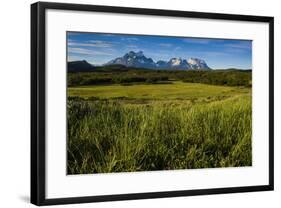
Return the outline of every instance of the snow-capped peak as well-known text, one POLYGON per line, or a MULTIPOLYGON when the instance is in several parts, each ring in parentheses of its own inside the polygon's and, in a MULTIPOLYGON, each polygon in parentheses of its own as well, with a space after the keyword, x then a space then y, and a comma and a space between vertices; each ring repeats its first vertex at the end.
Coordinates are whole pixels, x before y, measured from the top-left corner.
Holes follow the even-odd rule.
POLYGON ((143 54, 143 51, 138 51, 140 52, 135 53, 137 57, 145 56, 143 54))
POLYGON ((192 69, 209 69, 209 68, 205 61, 201 59, 195 58, 189 58, 187 62, 190 64, 192 69))
POLYGON ((189 58, 188 61, 188 63, 193 64, 203 63, 204 65, 205 61, 197 58, 189 58))
POLYGON ((151 58, 147 58, 142 51, 134 52, 135 51, 131 51, 127 53, 122 57, 119 57, 110 61, 104 65, 120 64, 129 67, 141 68, 156 69, 180 70, 201 69, 210 69, 207 65, 205 61, 197 58, 192 58, 188 59, 188 62, 186 59, 178 58, 172 58, 168 61, 158 60, 160 61, 154 62, 151 58))
POLYGON ((180 58, 172 58, 171 60, 171 64, 174 66, 180 65, 182 61, 182 59, 180 58))
POLYGON ((124 55, 124 56, 128 56, 133 58, 142 57, 144 56, 142 51, 134 52, 135 51, 130 51, 130 52, 124 55))

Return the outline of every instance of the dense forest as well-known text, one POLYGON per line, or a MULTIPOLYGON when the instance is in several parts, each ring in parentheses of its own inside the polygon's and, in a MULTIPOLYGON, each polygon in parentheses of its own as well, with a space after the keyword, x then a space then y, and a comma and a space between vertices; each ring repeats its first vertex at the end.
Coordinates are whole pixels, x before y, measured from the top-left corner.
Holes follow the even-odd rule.
POLYGON ((129 68, 119 65, 113 65, 115 66, 97 67, 90 72, 68 72, 68 86, 98 85, 117 84, 127 85, 141 83, 155 83, 153 84, 162 83, 166 83, 168 84, 174 81, 180 81, 194 83, 201 83, 214 85, 237 86, 251 87, 252 74, 252 70, 239 70, 235 69, 221 70, 204 71, 192 70, 185 71, 181 70, 153 70, 143 69, 129 68))

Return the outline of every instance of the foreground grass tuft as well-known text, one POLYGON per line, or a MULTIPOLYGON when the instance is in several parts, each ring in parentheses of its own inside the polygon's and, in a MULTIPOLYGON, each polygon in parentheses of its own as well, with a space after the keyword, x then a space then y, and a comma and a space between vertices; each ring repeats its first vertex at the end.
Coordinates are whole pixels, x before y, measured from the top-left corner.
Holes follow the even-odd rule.
POLYGON ((252 116, 251 96, 247 95, 239 95, 227 99, 209 102, 195 103, 188 103, 175 100, 173 106, 165 101, 139 105, 131 104, 123 104, 118 100, 95 100, 73 99, 68 101, 68 174, 102 173, 117 172, 162 170, 205 168, 251 166, 252 162, 251 152, 252 116))

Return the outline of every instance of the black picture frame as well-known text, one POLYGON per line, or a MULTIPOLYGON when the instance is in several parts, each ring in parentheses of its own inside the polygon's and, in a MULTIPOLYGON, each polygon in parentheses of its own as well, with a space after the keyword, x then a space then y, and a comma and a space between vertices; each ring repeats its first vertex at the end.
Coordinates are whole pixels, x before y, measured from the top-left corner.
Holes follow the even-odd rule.
POLYGON ((213 194, 221 194, 241 192, 268 191, 274 189, 274 143, 273 139, 274 135, 274 72, 274 18, 265 16, 255 16, 228 14, 194 12, 167 10, 152 9, 121 7, 100 6, 76 4, 53 3, 45 2, 39 2, 31 5, 31 203, 38 205, 71 204, 74 203, 99 202, 106 201, 129 200, 152 198, 174 197, 213 194), (45 167, 46 163, 45 158, 46 151, 45 140, 46 131, 45 127, 46 109, 46 104, 45 61, 45 24, 46 26, 45 17, 47 9, 53 9, 79 11, 115 13, 128 14, 149 15, 194 18, 244 21, 269 23, 269 110, 269 168, 269 184, 261 186, 230 187, 193 190, 170 191, 147 193, 135 193, 116 195, 90 196, 80 197, 47 199, 45 193, 46 184, 45 167))

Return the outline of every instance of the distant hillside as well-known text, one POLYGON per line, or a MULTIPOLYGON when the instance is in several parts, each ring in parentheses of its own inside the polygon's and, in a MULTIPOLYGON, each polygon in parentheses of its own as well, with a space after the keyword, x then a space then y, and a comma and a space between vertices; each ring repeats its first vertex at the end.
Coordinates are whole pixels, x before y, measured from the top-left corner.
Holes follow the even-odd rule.
POLYGON ((68 68, 68 72, 90 72, 94 70, 95 68, 95 67, 86 61, 84 60, 80 61, 76 61, 68 62, 67 66, 68 68))

